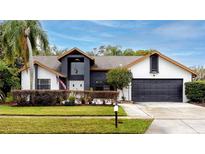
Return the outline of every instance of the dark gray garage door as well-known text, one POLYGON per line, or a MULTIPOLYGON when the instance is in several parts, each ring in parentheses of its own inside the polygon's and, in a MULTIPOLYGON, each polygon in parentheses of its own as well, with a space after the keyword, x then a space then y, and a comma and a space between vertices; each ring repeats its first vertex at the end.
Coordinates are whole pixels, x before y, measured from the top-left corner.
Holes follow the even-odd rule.
POLYGON ((183 81, 182 79, 181 79, 133 79, 132 82, 132 100, 136 102, 182 102, 183 81))

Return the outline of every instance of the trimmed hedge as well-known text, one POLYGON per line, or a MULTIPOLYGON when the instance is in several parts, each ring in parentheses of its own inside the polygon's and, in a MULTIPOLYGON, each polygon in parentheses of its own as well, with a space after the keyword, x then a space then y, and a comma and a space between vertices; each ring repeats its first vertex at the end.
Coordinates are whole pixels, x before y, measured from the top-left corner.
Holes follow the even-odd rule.
POLYGON ((69 92, 74 94, 75 95, 79 95, 86 98, 91 97, 89 98, 95 99, 99 99, 97 98, 102 99, 110 99, 117 100, 119 93, 120 92, 114 91, 92 91, 86 90, 84 91, 69 91, 69 92))
POLYGON ((205 81, 192 81, 194 82, 189 82, 185 83, 185 93, 188 99, 192 102, 199 102, 197 103, 205 102, 205 81))
POLYGON ((17 105, 23 106, 32 105, 30 106, 40 105, 44 106, 55 105, 59 105, 61 101, 67 99, 68 95, 67 91, 63 90, 13 90, 12 93, 14 98, 14 102, 18 104, 17 105))
POLYGON ((99 98, 102 99, 108 99, 117 100, 117 98, 119 94, 119 92, 115 91, 79 91, 61 90, 14 90, 13 89, 12 94, 14 98, 14 102, 21 106, 29 106, 27 105, 36 106, 43 106, 56 105, 60 105, 63 100, 67 100, 69 95, 72 93, 73 94, 76 96, 78 96, 91 99, 99 98))

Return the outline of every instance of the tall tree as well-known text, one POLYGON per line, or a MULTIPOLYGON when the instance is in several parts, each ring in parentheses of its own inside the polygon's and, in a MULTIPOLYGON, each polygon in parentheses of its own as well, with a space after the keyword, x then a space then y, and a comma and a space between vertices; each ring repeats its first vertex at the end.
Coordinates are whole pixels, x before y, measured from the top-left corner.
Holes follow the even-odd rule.
POLYGON ((107 46, 106 46, 104 55, 113 56, 118 56, 122 55, 122 51, 121 46, 113 46, 109 45, 107 46))
POLYGON ((127 48, 129 49, 125 49, 123 52, 123 55, 126 56, 134 56, 135 52, 133 49, 127 48))
POLYGON ((3 101, 4 97, 5 96, 6 96, 9 91, 13 88, 18 88, 19 86, 19 80, 17 72, 17 69, 15 68, 9 67, 4 61, 0 61, 0 102, 3 101))
POLYGON ((152 49, 148 49, 150 50, 139 50, 135 51, 134 55, 137 56, 144 56, 148 54, 151 54, 153 52, 157 52, 159 51, 152 49))
POLYGON ((39 52, 40 51, 49 52, 48 47, 49 42, 48 44, 47 34, 43 30, 41 25, 39 21, 33 20, 23 20, 19 21, 7 21, 3 22, 2 26, 3 32, 2 30, 3 52, 7 60, 12 64, 14 64, 16 57, 21 57, 26 68, 28 67, 28 62, 29 64, 30 80, 30 89, 33 89, 33 57, 32 59, 33 54, 38 54, 39 52))
POLYGON ((151 54, 153 52, 158 52, 158 51, 154 49, 144 50, 134 50, 130 48, 125 49, 123 50, 121 46, 117 45, 116 46, 110 45, 103 45, 99 47, 93 49, 93 51, 87 53, 90 54, 92 56, 146 56, 144 55, 151 54))
POLYGON ((88 52, 87 53, 92 56, 101 56, 105 55, 106 47, 107 46, 102 45, 100 46, 95 48, 94 47, 92 51, 88 52))
POLYGON ((49 47, 50 53, 46 55, 54 56, 58 56, 62 54, 63 54, 63 52, 70 50, 68 48, 60 49, 56 46, 54 45, 55 46, 51 46, 49 47))
POLYGON ((197 76, 193 79, 196 80, 205 80, 205 67, 201 66, 195 66, 190 68, 192 69, 196 72, 197 76))
POLYGON ((3 43, 2 32, 2 24, 0 22, 0 57, 2 60, 3 56, 3 52, 2 54, 3 50, 3 46, 2 43, 3 43))

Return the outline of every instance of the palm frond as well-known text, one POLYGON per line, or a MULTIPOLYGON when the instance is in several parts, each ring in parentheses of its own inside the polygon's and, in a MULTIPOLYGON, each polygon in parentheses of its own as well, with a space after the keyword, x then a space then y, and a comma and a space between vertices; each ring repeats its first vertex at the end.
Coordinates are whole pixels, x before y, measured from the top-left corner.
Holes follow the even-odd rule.
POLYGON ((28 60, 29 60, 27 42, 26 43, 25 30, 30 27, 30 33, 28 37, 29 37, 34 54, 38 54, 42 52, 47 52, 48 50, 49 43, 48 42, 47 34, 43 30, 39 21, 33 20, 22 20, 20 21, 5 21, 2 25, 3 29, 2 38, 2 43, 4 50, 4 54, 8 60, 14 63, 16 57, 22 57, 25 64, 27 64, 28 60))

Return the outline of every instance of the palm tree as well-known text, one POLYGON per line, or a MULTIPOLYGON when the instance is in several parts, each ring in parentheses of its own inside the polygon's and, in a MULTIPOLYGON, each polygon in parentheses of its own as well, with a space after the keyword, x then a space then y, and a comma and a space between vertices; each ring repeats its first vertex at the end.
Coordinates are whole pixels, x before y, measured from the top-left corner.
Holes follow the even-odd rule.
POLYGON ((33 89, 33 54, 38 54, 40 50, 45 52, 45 53, 49 52, 48 48, 49 44, 48 42, 47 35, 43 30, 39 21, 33 20, 22 20, 18 21, 5 21, 2 25, 2 38, 3 52, 7 60, 13 65, 17 57, 21 57, 26 68, 28 67, 28 63, 29 63, 30 83, 30 89, 33 89))

